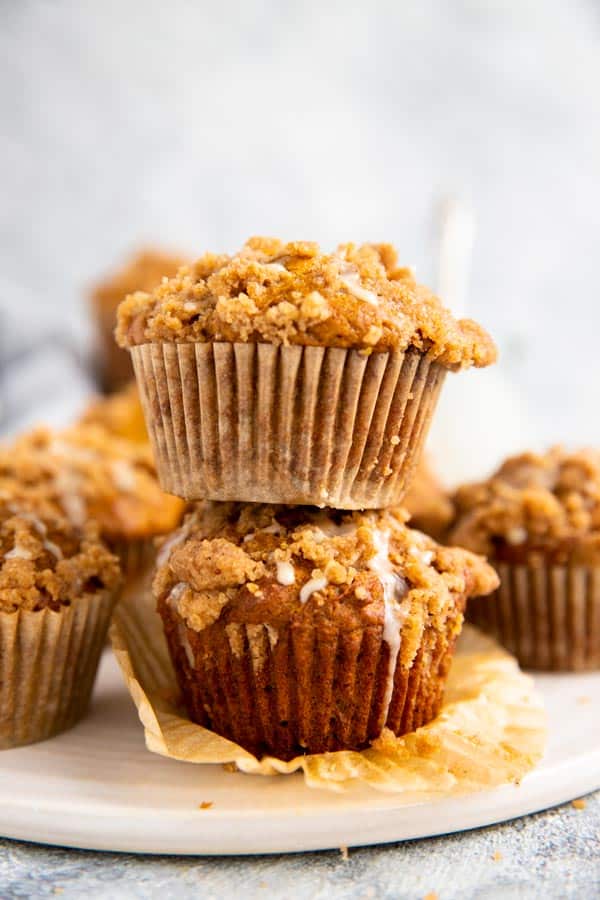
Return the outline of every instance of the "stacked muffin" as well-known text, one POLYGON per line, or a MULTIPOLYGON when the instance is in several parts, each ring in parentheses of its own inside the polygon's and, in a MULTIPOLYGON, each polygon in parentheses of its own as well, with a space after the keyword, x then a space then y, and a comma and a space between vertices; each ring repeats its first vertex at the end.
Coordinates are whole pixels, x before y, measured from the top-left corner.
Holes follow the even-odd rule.
POLYGON ((491 592, 499 581, 484 559, 462 549, 443 547, 405 525, 407 514, 398 508, 411 482, 446 371, 493 363, 496 349, 487 334, 472 321, 457 321, 398 261, 390 245, 341 246, 334 254, 321 253, 317 244, 254 238, 234 256, 208 254, 150 292, 130 295, 119 308, 118 341, 131 352, 162 488, 196 504, 182 526, 163 543, 154 585, 175 671, 191 718, 255 752, 288 759, 300 753, 365 747, 386 727, 401 735, 436 716, 467 598, 491 592))

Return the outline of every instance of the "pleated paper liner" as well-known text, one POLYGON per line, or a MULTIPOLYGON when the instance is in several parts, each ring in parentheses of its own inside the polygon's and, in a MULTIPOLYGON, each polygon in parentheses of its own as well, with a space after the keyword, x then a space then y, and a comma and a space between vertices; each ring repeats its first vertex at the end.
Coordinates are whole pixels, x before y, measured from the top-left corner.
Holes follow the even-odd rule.
POLYGON ((68 729, 83 717, 87 709, 114 604, 114 592, 102 591, 84 598, 56 612, 48 609, 38 611, 22 610, 12 613, 0 612, 0 750, 43 740, 68 729))
POLYGON ((592 568, 581 565, 564 566, 512 564, 494 563, 501 580, 501 587, 491 596, 474 600, 468 606, 468 617, 475 625, 501 642, 527 669, 551 671, 587 671, 600 669, 600 568, 592 568))
POLYGON ((118 556, 124 578, 137 578, 151 566, 156 556, 156 546, 154 538, 139 538, 128 540, 124 539, 110 541, 110 547, 113 553, 118 556))
POLYGON ((520 671, 515 660, 491 641, 470 628, 462 638, 450 671, 443 706, 438 716, 430 724, 398 739, 387 729, 367 750, 331 752, 284 761, 271 757, 258 759, 238 745, 190 721, 182 707, 161 624, 147 586, 140 582, 136 590, 129 590, 116 611, 111 630, 113 648, 144 727, 147 748, 155 753, 191 763, 232 765, 249 774, 272 775, 301 771, 308 786, 338 791, 365 784, 380 790, 401 793, 407 803, 450 794, 479 790, 519 780, 536 765, 544 751, 546 737, 545 714, 531 679, 520 671))
POLYGON ((205 499, 323 505, 339 508, 380 508, 401 502, 421 453, 446 370, 427 356, 413 349, 364 355, 351 349, 224 342, 220 343, 152 343, 132 348, 132 356, 162 489, 189 500, 205 499))

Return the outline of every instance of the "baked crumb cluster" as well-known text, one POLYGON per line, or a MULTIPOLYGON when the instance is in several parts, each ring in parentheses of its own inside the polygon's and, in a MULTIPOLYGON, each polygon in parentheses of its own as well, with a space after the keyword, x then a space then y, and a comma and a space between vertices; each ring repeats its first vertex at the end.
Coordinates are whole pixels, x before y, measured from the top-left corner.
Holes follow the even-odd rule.
POLYGON ((199 632, 224 614, 235 620, 236 604, 243 603, 243 620, 275 624, 305 617, 336 621, 349 628, 382 621, 386 606, 400 607, 414 623, 413 639, 403 639, 401 650, 403 662, 413 658, 427 617, 443 617, 458 595, 489 593, 498 583, 495 572, 480 558, 464 550, 439 546, 430 538, 405 526, 403 514, 394 509, 364 513, 347 513, 303 507, 203 502, 189 515, 182 528, 166 541, 161 551, 154 586, 157 597, 172 603, 190 628, 199 632), (249 618, 248 603, 254 608, 249 618))
POLYGON ((558 446, 543 454, 528 452, 508 459, 489 480, 461 487, 455 494, 456 517, 449 539, 474 551, 509 561, 524 561, 538 554, 557 563, 571 561, 597 564, 600 559, 600 453, 591 449, 570 453, 558 446))
POLYGON ((81 418, 81 424, 101 426, 111 434, 117 437, 143 444, 147 444, 149 440, 137 384, 133 381, 121 390, 109 396, 100 398, 92 402, 81 418))
POLYGON ((11 445, 0 447, 0 488, 5 480, 16 480, 26 488, 35 488, 58 506, 74 526, 82 527, 90 518, 98 523, 104 538, 111 539, 131 539, 165 533, 178 525, 184 506, 183 501, 163 493, 158 484, 149 448, 111 436, 102 428, 89 425, 78 425, 57 433, 40 427, 18 439, 11 445))
POLYGON ((88 522, 81 528, 75 528, 44 496, 32 491, 26 492, 18 485, 4 480, 0 486, 0 613, 11 613, 20 610, 38 610, 49 608, 54 610, 102 590, 114 590, 121 579, 118 561, 99 540, 96 526, 88 522))
POLYGON ((487 333, 471 320, 456 321, 429 290, 416 282, 410 269, 398 266, 396 251, 390 244, 340 245, 334 253, 326 254, 313 242, 284 243, 274 238, 251 238, 235 256, 206 254, 190 266, 182 267, 174 278, 166 279, 149 293, 137 290, 119 306, 117 339, 121 346, 129 347, 149 342, 230 341, 329 346, 360 349, 365 352, 413 348, 427 352, 449 369, 488 365, 496 359, 496 348, 487 333))

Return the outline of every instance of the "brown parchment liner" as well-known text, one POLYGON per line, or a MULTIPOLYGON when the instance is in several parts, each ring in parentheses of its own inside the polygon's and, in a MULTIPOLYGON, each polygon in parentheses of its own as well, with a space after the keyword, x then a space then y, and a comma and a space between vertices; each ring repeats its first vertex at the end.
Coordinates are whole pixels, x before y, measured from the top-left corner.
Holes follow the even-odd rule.
POLYGON ((343 792, 355 785, 368 785, 379 790, 403 794, 407 803, 431 797, 473 791, 520 780, 543 756, 546 738, 545 712, 530 678, 520 671, 515 660, 488 638, 467 627, 453 662, 441 711, 431 723, 398 739, 388 729, 364 751, 340 751, 296 758, 288 762, 269 757, 259 760, 239 746, 190 721, 180 705, 179 693, 159 618, 147 584, 128 591, 116 611, 111 629, 112 645, 145 731, 148 750, 181 761, 209 764, 233 764, 244 773, 265 775, 284 774, 302 771, 307 786, 343 792))
POLYGON ((364 355, 357 351, 333 347, 279 346, 263 343, 153 343, 132 347, 131 352, 162 489, 183 498, 324 505, 346 509, 384 507, 401 502, 421 453, 446 370, 426 355, 413 349, 364 355))
POLYGON ((57 611, 48 610, 32 611, 0 612, 0 750, 44 740, 75 725, 83 716, 87 709, 116 596, 114 591, 99 591, 57 611))
POLYGON ((546 565, 541 560, 539 565, 493 563, 502 581, 499 589, 489 597, 479 598, 468 605, 468 618, 478 627, 498 640, 514 655, 525 668, 549 671, 587 671, 600 669, 600 569, 581 565, 566 566, 546 565))

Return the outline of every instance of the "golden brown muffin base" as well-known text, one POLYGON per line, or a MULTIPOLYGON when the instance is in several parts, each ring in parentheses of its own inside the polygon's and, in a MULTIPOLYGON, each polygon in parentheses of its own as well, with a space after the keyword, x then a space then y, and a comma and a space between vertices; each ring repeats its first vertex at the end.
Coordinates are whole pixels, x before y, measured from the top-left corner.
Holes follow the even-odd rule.
POLYGON ((0 612, 0 749, 7 749, 44 740, 74 726, 86 713, 115 600, 115 591, 101 591, 55 611, 48 608, 35 611, 22 609, 15 612, 0 612))
POLYGON ((191 719, 237 743, 258 757, 269 754, 288 761, 299 754, 365 748, 380 734, 384 726, 399 736, 430 722, 439 711, 454 648, 461 626, 465 600, 459 597, 442 630, 430 624, 425 627, 419 651, 409 667, 396 666, 393 692, 386 712, 386 689, 390 651, 379 626, 343 631, 333 623, 312 625, 291 624, 274 630, 267 625, 215 623, 198 633, 189 627, 164 599, 158 603, 175 672, 191 719))
POLYGON ((502 582, 500 588, 488 597, 476 598, 469 602, 467 617, 470 622, 496 638, 515 656, 523 667, 534 670, 551 671, 588 671, 600 669, 600 568, 580 565, 566 566, 547 564, 539 560, 537 565, 515 564, 503 562, 494 563, 502 582))
POLYGON ((222 342, 198 344, 155 343, 133 347, 132 355, 162 489, 186 499, 245 500, 253 502, 324 505, 349 509, 384 507, 400 503, 419 460, 446 370, 418 351, 364 354, 349 349, 222 342))

